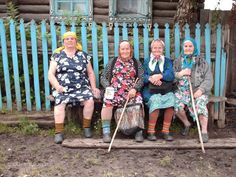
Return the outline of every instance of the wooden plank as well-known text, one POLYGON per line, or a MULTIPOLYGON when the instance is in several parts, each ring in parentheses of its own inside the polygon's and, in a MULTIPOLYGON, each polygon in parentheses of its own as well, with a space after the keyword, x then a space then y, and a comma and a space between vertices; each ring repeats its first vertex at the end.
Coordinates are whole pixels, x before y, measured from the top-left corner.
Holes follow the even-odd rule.
POLYGON ((175 58, 178 58, 180 55, 180 32, 179 25, 177 24, 175 24, 175 37, 174 35, 175 39, 175 58))
POLYGON ((137 23, 134 23, 133 32, 133 38, 134 52, 134 57, 139 60, 139 35, 138 30, 137 23))
POLYGON ((144 51, 144 60, 147 60, 149 57, 149 34, 148 25, 146 24, 144 24, 143 33, 143 37, 144 51))
POLYGON ((230 105, 236 106, 236 99, 230 98, 228 98, 226 102, 230 105))
POLYGON ((165 56, 169 58, 170 58, 170 33, 169 24, 166 24, 165 27, 165 42, 164 40, 165 44, 165 56))
POLYGON ((124 21, 123 23, 122 32, 122 39, 124 40, 128 40, 128 32, 127 25, 124 21))
POLYGON ((83 51, 88 52, 87 41, 87 30, 85 22, 82 22, 81 27, 81 37, 82 43, 83 51))
POLYGON ((99 8, 109 8, 109 0, 94 0, 93 2, 93 6, 99 8))
POLYGON ((217 103, 227 101, 227 98, 223 96, 210 96, 209 101, 210 102, 217 103))
POLYGON ((49 14, 50 10, 50 6, 49 5, 45 5, 41 4, 36 6, 37 5, 31 5, 25 4, 23 5, 19 5, 18 8, 20 13, 26 13, 41 14, 49 14))
MULTIPOLYGON (((164 140, 159 140, 155 142, 153 142, 146 140, 142 143, 137 143, 132 139, 115 139, 115 140, 112 147, 114 149, 199 149, 200 151, 200 144, 198 140, 199 139, 177 139, 172 142, 167 142, 164 140)), ((62 144, 62 146, 70 148, 88 148, 95 149, 99 148, 108 149, 109 144, 108 143, 104 143, 103 144, 102 139, 65 139, 62 144)), ((209 149, 232 148, 236 148, 236 138, 228 138, 226 139, 210 139, 209 142, 204 144, 205 149, 209 149)))
POLYGON ((103 22, 102 32, 103 40, 103 66, 106 66, 108 62, 109 58, 108 49, 108 40, 107 27, 105 22, 103 22))
POLYGON ((159 2, 153 2, 153 9, 160 10, 164 10, 162 9, 169 10, 176 10, 177 8, 178 3, 176 2, 161 2, 157 1, 159 2))
POLYGON ((199 23, 197 23, 195 27, 195 39, 197 46, 198 51, 198 55, 202 54, 201 53, 201 28, 199 27, 201 27, 199 23))
POLYGON ((115 25, 114 30, 114 56, 117 57, 118 55, 118 51, 119 53, 118 49, 119 51, 119 39, 120 41, 119 36, 119 30, 118 23, 115 23, 114 27, 115 25))
POLYGON ((31 5, 29 4, 34 5, 36 6, 33 8, 37 8, 36 4, 37 5, 44 5, 42 4, 47 5, 49 5, 49 0, 39 0, 35 1, 29 0, 18 0, 18 4, 25 5, 31 5))

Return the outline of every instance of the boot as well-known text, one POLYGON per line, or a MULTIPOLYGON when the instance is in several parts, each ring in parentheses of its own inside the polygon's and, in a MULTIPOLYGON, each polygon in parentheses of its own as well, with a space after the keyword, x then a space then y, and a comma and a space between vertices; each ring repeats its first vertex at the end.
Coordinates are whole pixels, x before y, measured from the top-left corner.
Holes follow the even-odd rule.
POLYGON ((92 133, 91 128, 84 128, 84 134, 85 138, 91 138, 92 137, 92 133))
POLYGON ((147 137, 148 140, 152 141, 156 141, 157 139, 154 133, 149 133, 147 137))
POLYGON ((135 141, 138 142, 143 142, 144 140, 143 135, 143 131, 141 130, 137 132, 136 131, 135 137, 135 141))
POLYGON ((171 133, 163 133, 163 139, 167 141, 173 141, 174 139, 172 138, 174 137, 169 134, 171 133))
POLYGON ((107 134, 103 134, 103 142, 106 143, 110 143, 111 142, 111 138, 109 133, 105 133, 107 134))
POLYGON ((54 142, 57 144, 61 144, 63 142, 64 138, 64 137, 63 133, 56 133, 55 135, 54 142))

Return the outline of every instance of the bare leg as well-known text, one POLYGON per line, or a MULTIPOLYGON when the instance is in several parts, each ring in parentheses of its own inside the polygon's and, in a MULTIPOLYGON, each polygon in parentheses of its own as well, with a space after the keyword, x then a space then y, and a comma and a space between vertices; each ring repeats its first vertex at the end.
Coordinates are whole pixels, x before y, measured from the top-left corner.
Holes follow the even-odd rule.
POLYGON ((54 106, 54 115, 55 123, 58 124, 64 123, 65 113, 65 109, 66 105, 64 104, 59 104, 61 105, 54 106))
POLYGON ((202 133, 207 133, 208 120, 205 116, 201 115, 199 115, 199 120, 201 125, 202 131, 202 133))
POLYGON ((112 113, 113 107, 103 107, 101 112, 101 116, 102 120, 111 120, 112 116, 112 113))
POLYGON ((191 125, 189 121, 188 120, 188 119, 184 110, 182 110, 176 113, 176 114, 178 117, 183 123, 185 127, 189 127, 191 125))
POLYGON ((85 118, 91 120, 93 114, 94 108, 94 101, 90 99, 91 100, 88 100, 84 101, 83 116, 85 118))

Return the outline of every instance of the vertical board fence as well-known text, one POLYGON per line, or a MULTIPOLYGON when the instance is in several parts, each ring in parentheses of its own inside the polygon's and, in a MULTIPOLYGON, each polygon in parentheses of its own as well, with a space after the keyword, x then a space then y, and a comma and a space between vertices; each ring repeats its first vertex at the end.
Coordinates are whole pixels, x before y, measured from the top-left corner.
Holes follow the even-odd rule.
MULTIPOLYGON (((1 53, 0 58, 0 111, 11 111, 15 110, 20 111, 47 111, 51 110, 50 102, 47 98, 50 93, 50 87, 47 75, 50 57, 53 50, 62 45, 61 36, 64 32, 70 30, 76 32, 83 47, 84 51, 89 53, 93 58, 92 62, 96 77, 97 86, 99 86, 99 76, 104 67, 108 63, 109 57, 118 56, 118 45, 121 40, 130 40, 134 47, 134 57, 142 61, 147 59, 149 55, 149 49, 150 41, 159 38, 160 29, 158 28, 158 24, 154 24, 151 30, 146 23, 141 26, 136 23, 133 24, 132 28, 125 23, 121 25, 115 23, 112 31, 105 22, 98 26, 94 21, 91 25, 87 25, 84 21, 79 24, 72 22, 68 25, 63 22, 55 23, 52 19, 49 24, 44 21, 37 25, 33 19, 30 23, 24 23, 22 18, 18 23, 12 20, 8 21, 0 20, 0 49, 1 53)), ((218 96, 224 96, 225 88, 227 63, 226 58, 226 54, 222 46, 222 28, 220 24, 217 26, 216 31, 212 30, 209 24, 201 27, 200 24, 196 24, 195 29, 191 29, 187 23, 184 27, 184 33, 181 37, 180 27, 177 23, 171 30, 169 24, 166 24, 164 31, 165 53, 166 57, 176 58, 180 56, 181 42, 184 37, 192 36, 196 41, 200 53, 204 54, 206 59, 214 71, 214 88, 213 95, 218 96), (214 34, 216 43, 212 44, 211 40, 212 36, 214 34), (213 53, 215 57, 211 57, 213 53)))

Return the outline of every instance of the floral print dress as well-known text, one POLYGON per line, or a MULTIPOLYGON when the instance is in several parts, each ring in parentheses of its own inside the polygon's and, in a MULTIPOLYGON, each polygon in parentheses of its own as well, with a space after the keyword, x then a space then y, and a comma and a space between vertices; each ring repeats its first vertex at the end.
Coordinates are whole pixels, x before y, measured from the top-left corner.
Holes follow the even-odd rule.
POLYGON ((77 51, 76 52, 74 56, 72 58, 68 57, 64 51, 59 52, 61 53, 56 53, 52 55, 51 60, 57 62, 56 74, 56 78, 60 85, 62 85, 66 90, 62 93, 58 93, 53 87, 53 91, 52 93, 55 98, 55 105, 63 104, 67 104, 69 103, 73 105, 79 104, 81 102, 89 99, 93 99, 93 95, 91 91, 90 83, 87 74, 87 65, 90 59, 90 55, 89 57, 85 52, 77 51))
MULTIPOLYGON (((190 90, 188 79, 185 75, 182 79, 179 80, 178 84, 178 88, 176 92, 175 93, 175 111, 177 112, 182 110, 185 108, 185 104, 187 106, 190 113, 190 115, 195 121, 195 117, 192 105, 191 95, 190 90)), ((208 117, 208 111, 206 106, 208 102, 208 97, 207 95, 203 95, 195 99, 195 103, 196 109, 198 115, 204 115, 207 119, 208 117)))
MULTIPOLYGON (((118 58, 115 64, 112 72, 113 74, 113 76, 111 80, 111 87, 113 87, 115 91, 114 97, 115 98, 111 100, 109 99, 104 99, 105 106, 112 106, 123 107, 127 99, 129 90, 134 87, 136 73, 134 65, 134 61, 132 60, 131 59, 125 62, 118 58)), ((139 92, 137 92, 135 97, 129 100, 129 104, 142 104, 142 100, 141 93, 139 92)))

